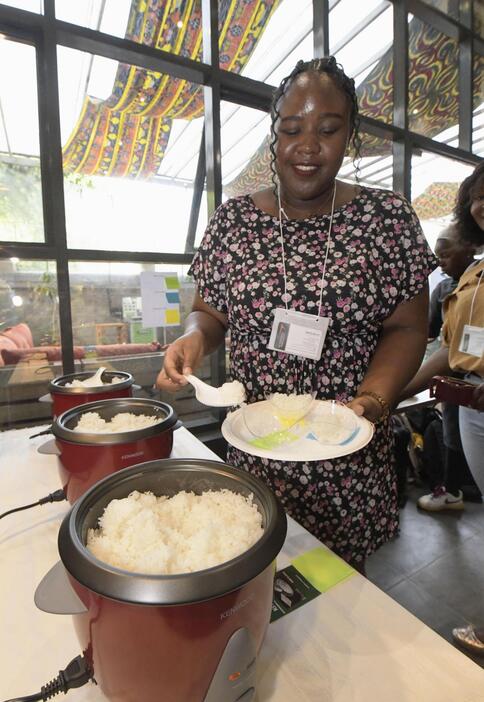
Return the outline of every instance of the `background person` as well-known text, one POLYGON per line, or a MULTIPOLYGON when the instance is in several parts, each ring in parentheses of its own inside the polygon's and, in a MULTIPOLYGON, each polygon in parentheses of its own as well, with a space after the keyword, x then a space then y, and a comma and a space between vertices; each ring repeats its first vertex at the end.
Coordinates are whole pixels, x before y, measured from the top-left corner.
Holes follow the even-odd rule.
MULTIPOLYGON (((443 346, 424 364, 411 384, 410 394, 428 387, 433 375, 445 375, 456 369, 465 375, 466 381, 476 386, 473 395, 475 409, 459 406, 459 426, 464 453, 475 481, 480 490, 484 494, 484 267, 484 258, 473 263, 461 277, 457 288, 445 299, 444 307, 443 346), (466 333, 470 341, 463 351, 463 340, 466 333)), ((484 161, 460 185, 454 214, 460 237, 478 248, 484 246, 484 161)), ((484 626, 475 627, 471 624, 453 630, 454 639, 461 645, 478 654, 484 655, 484 626)), ((408 397, 409 387, 407 387, 401 398, 408 397)))
POLYGON ((415 213, 401 195, 335 180, 350 141, 358 148, 358 109, 354 84, 331 57, 299 63, 275 92, 272 109, 271 148, 274 187, 226 201, 214 214, 190 271, 199 286, 184 335, 169 346, 157 383, 161 389, 172 390, 187 382, 181 374, 194 372, 204 355, 216 349, 230 328, 230 375, 244 384, 250 402, 262 400, 275 391, 283 394, 315 392, 318 399, 336 398, 377 424, 374 438, 366 448, 340 459, 315 462, 263 460, 229 446, 227 462, 251 472, 268 482, 290 515, 342 557, 362 570, 365 557, 398 532, 398 512, 392 438, 388 415, 401 391, 420 365, 427 339, 428 290, 427 278, 435 263, 415 213), (274 310, 285 310, 330 318, 330 324, 319 361, 269 349, 274 310))
MULTIPOLYGON (((442 402, 442 422, 443 462, 429 467, 430 471, 431 493, 420 497, 417 502, 419 507, 428 511, 459 510, 464 508, 462 485, 469 472, 460 437, 458 413, 458 405, 442 402)), ((475 246, 461 239, 456 224, 452 222, 438 237, 435 248, 435 252, 442 271, 446 276, 434 289, 431 296, 429 308, 429 341, 437 338, 440 334, 443 322, 442 307, 445 300, 457 287, 460 277, 474 260, 475 246)), ((463 378, 465 374, 454 371, 452 377, 463 378)))

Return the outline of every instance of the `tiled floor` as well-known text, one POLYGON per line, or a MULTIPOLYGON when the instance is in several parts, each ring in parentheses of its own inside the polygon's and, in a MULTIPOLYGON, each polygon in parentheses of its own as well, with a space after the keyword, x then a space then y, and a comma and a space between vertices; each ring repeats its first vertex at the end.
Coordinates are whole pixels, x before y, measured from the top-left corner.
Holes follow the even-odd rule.
MULTIPOLYGON (((401 532, 399 537, 384 546, 367 560, 367 577, 398 602, 446 639, 452 642, 451 629, 468 622, 484 624, 484 504, 466 502, 463 512, 428 513, 417 509, 416 498, 425 492, 421 488, 411 487, 408 492, 409 498, 406 505, 401 511, 401 532)), ((484 669, 484 657, 469 656, 484 669)))

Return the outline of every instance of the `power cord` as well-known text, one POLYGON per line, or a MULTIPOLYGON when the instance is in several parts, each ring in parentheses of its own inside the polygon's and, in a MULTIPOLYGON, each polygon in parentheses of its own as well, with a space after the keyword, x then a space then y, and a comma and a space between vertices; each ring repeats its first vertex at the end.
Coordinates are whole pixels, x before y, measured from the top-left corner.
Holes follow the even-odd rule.
POLYGON ((7 700, 4 702, 28 702, 45 701, 62 692, 67 695, 68 690, 81 687, 91 680, 94 680, 92 672, 84 656, 79 655, 71 661, 65 669, 60 671, 57 677, 46 685, 42 687, 40 693, 32 695, 7 700))
POLYGON ((23 506, 12 509, 0 515, 0 519, 14 513, 28 509, 37 506, 52 502, 59 502, 63 501, 67 499, 66 495, 63 489, 60 489, 42 498, 36 502, 23 506))

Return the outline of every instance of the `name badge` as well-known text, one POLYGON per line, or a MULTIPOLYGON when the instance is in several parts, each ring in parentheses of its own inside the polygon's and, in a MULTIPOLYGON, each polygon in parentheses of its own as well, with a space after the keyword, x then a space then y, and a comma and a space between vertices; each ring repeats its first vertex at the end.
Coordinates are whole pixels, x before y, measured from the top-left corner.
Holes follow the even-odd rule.
POLYGON ((459 350, 460 352, 481 358, 484 352, 484 327, 480 327, 468 325, 464 325, 463 331, 460 343, 459 350))
POLYGON ((274 312, 274 318, 268 348, 277 351, 315 360, 320 360, 330 318, 322 317, 293 310, 287 310, 283 308, 277 308, 274 312))

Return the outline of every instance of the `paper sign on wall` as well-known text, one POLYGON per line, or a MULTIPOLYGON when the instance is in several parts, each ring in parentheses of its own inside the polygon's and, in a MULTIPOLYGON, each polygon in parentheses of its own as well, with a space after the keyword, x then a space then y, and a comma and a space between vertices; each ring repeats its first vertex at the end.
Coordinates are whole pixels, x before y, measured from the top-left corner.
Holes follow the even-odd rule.
POLYGON ((152 272, 146 271, 140 274, 140 281, 142 304, 142 323, 143 327, 156 327, 179 326, 181 321, 180 310, 179 283, 177 273, 152 272))

